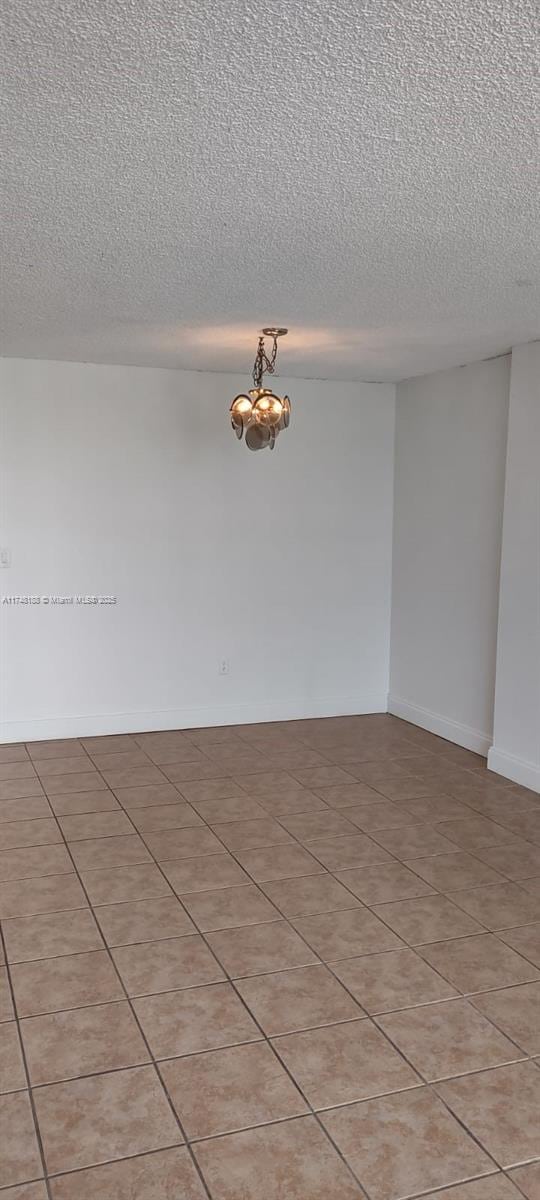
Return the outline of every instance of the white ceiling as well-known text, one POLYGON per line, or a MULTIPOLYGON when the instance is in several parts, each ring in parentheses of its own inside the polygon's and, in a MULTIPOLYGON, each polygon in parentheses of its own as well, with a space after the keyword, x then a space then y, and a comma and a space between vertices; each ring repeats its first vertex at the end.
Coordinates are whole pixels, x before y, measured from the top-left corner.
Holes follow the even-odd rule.
POLYGON ((392 380, 495 354, 540 334, 540 239, 538 233, 538 36, 536 0, 342 0, 39 0, 4 0, 4 158, 1 218, 3 243, 2 354, 228 370, 250 369, 260 325, 289 324, 291 332, 280 353, 283 374, 392 380))

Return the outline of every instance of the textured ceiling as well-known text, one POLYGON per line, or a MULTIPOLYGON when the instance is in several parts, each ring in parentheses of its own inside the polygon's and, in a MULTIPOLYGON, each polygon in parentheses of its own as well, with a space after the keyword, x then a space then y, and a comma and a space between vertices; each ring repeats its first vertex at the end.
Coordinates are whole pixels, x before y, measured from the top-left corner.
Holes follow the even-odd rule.
POLYGON ((8 0, 0 0, 4 15, 2 223, 2 354, 241 371, 251 366, 257 329, 266 322, 289 325, 292 333, 282 347, 281 366, 286 375, 392 380, 498 353, 540 334, 540 240, 538 234, 538 31, 535 0, 265 0, 8 0))

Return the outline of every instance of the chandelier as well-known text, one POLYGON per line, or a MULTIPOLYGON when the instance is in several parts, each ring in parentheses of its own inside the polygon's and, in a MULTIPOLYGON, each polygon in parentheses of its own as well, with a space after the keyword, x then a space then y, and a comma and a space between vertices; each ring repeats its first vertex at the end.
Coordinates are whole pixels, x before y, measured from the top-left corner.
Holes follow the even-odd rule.
POLYGON ((274 374, 277 355, 277 339, 289 331, 285 328, 268 327, 263 329, 260 336, 252 373, 253 388, 236 396, 230 407, 231 425, 239 440, 245 432, 245 443, 250 450, 273 449, 279 432, 289 426, 291 408, 289 398, 285 395, 282 399, 270 389, 263 386, 263 374, 274 374), (272 338, 272 349, 269 356, 266 352, 264 341, 265 337, 272 338))

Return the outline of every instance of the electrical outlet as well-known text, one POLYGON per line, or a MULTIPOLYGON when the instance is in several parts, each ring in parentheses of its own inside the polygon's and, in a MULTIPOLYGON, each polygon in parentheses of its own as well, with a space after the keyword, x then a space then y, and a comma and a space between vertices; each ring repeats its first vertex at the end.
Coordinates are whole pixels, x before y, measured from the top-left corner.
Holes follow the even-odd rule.
POLYGON ((9 548, 5 547, 0 547, 0 568, 7 568, 11 566, 11 552, 9 548))
POLYGON ((230 663, 228 659, 224 658, 219 661, 218 671, 219 675, 228 675, 230 670, 230 663))

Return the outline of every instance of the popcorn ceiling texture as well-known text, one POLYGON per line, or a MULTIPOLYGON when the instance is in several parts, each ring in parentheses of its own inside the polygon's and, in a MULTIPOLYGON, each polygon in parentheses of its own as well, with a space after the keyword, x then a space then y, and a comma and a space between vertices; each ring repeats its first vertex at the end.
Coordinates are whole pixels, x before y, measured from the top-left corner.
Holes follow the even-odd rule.
POLYGON ((236 371, 250 366, 258 326, 275 321, 293 328, 280 357, 286 374, 392 380, 497 353, 540 334, 540 240, 538 236, 538 31, 536 0, 382 0, 361 5, 345 0, 63 0, 4 0, 3 200, 0 212, 3 244, 2 354, 236 371))

